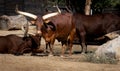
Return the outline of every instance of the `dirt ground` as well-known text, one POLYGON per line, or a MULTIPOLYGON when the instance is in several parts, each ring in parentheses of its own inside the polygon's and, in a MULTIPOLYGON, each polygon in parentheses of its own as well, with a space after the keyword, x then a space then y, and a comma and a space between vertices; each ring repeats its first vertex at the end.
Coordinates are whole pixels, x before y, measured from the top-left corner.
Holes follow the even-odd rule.
MULTIPOLYGON (((82 61, 82 59, 84 59, 83 55, 79 53, 74 53, 75 52, 79 52, 80 50, 80 46, 76 45, 73 46, 73 55, 72 56, 68 56, 67 52, 66 55, 65 53, 66 57, 63 57, 63 58, 59 56, 61 52, 61 47, 60 42, 59 44, 56 40, 54 48, 55 54, 55 56, 50 57, 46 56, 42 55, 44 54, 40 54, 37 56, 31 56, 29 52, 29 54, 25 54, 21 56, 16 56, 9 54, 0 54, 0 71, 120 71, 120 62, 117 63, 119 64, 101 64, 93 63, 82 61)), ((22 36, 23 34, 24 33, 20 30, 16 30, 18 31, 0 31, 0 35, 12 34, 16 34, 22 36)), ((89 51, 93 51, 96 50, 97 46, 93 46, 89 45, 88 48, 89 51)), ((42 40, 42 48, 46 47, 45 46, 44 40, 42 40)))

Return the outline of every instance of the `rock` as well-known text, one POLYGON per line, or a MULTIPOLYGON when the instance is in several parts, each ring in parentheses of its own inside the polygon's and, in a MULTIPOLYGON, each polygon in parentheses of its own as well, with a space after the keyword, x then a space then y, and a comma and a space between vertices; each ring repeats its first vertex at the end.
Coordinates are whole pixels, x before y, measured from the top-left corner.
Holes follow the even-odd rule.
POLYGON ((22 26, 26 26, 27 22, 29 25, 32 23, 28 22, 28 21, 26 17, 22 15, 16 15, 12 16, 2 15, 4 16, 0 16, 0 27, 1 25, 0 29, 4 30, 17 29, 21 29, 22 26))
POLYGON ((118 31, 114 31, 103 36, 109 37, 107 38, 112 39, 113 39, 119 36, 120 34, 120 30, 116 30, 118 31))
POLYGON ((98 48, 95 52, 95 56, 100 57, 105 57, 103 56, 113 58, 120 59, 120 36, 116 38, 110 41, 109 41, 106 43, 98 47, 98 48))

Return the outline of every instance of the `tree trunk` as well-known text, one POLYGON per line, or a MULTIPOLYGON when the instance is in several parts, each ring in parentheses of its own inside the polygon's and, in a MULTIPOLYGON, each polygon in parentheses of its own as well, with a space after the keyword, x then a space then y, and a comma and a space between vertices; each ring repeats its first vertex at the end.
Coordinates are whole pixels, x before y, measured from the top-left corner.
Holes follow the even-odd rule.
POLYGON ((91 0, 86 0, 85 9, 85 15, 90 15, 91 9, 90 4, 91 6, 91 0))

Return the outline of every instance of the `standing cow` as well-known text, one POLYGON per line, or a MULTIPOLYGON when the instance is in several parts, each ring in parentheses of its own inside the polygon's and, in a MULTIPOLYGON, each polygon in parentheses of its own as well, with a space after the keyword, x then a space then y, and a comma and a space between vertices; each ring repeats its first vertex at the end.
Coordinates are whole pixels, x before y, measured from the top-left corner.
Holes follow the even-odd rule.
POLYGON ((0 37, 0 53, 4 53, 3 54, 5 53, 19 55, 25 53, 23 52, 27 50, 28 52, 28 50, 33 52, 35 50, 39 47, 40 43, 39 44, 40 40, 40 38, 37 34, 36 36, 31 35, 27 37, 20 37, 16 35, 12 34, 11 35, 1 36, 0 37))
POLYGON ((65 49, 67 44, 69 44, 70 48, 70 53, 69 53, 71 56, 72 47, 72 43, 75 31, 74 23, 73 25, 71 22, 72 18, 72 14, 68 13, 61 14, 58 12, 53 13, 46 15, 45 15, 41 17, 28 13, 20 11, 17 10, 18 13, 34 18, 36 21, 36 23, 35 23, 37 27, 37 33, 42 36, 43 36, 44 40, 45 38, 46 44, 46 49, 48 46, 49 45, 51 53, 50 51, 50 55, 54 54, 53 53, 53 50, 52 50, 54 42, 55 42, 55 38, 56 39, 61 42, 63 47, 62 48, 62 56, 64 55, 65 49), (69 42, 69 43, 66 42, 70 41, 69 42))
POLYGON ((68 54, 71 54, 72 46, 73 39, 75 31, 74 24, 71 23, 72 14, 68 13, 64 13, 66 14, 60 14, 56 16, 52 17, 48 19, 50 21, 47 23, 40 23, 41 18, 40 20, 40 18, 37 19, 36 24, 38 24, 38 29, 41 29, 42 35, 46 42, 46 46, 50 45, 49 46, 52 53, 51 54, 54 52, 52 50, 55 39, 56 39, 61 42, 63 47, 62 48, 62 56, 64 53, 65 49, 68 44, 69 44, 70 49, 70 53, 68 54), (69 43, 66 42, 70 41, 69 42, 69 43))
POLYGON ((82 52, 87 52, 87 48, 86 43, 87 45, 86 41, 89 39, 91 41, 95 39, 93 38, 98 38, 108 33, 115 31, 120 30, 120 17, 114 14, 98 14, 94 15, 90 16, 92 15, 86 15, 88 16, 76 13, 74 15, 73 13, 72 22, 73 23, 75 24, 77 36, 78 36, 82 46, 82 52))

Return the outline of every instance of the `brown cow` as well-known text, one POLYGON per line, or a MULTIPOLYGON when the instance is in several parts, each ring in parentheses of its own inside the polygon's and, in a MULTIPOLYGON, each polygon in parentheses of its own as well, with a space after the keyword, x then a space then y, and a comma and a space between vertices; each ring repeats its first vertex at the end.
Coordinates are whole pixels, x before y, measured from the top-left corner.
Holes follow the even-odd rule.
POLYGON ((39 16, 36 21, 37 29, 38 31, 42 33, 42 35, 46 42, 46 49, 49 44, 49 46, 51 51, 51 55, 53 53, 52 49, 54 44, 55 39, 56 39, 62 43, 62 55, 64 55, 65 49, 68 43, 67 44, 69 38, 69 40, 70 53, 69 54, 71 55, 72 48, 72 44, 75 31, 74 25, 71 23, 72 14, 68 13, 63 13, 65 14, 60 14, 56 16, 49 18, 49 22, 47 23, 45 23, 39 16))
POLYGON ((38 35, 34 36, 30 35, 29 37, 21 37, 11 34, 12 35, 0 36, 0 53, 4 53, 2 54, 6 53, 13 54, 17 55, 22 54, 25 52, 23 51, 30 50, 28 51, 33 51, 39 47, 40 43, 39 44, 40 40, 40 37, 38 35))
POLYGON ((37 27, 37 33, 42 36, 43 36, 44 40, 45 38, 46 44, 46 49, 48 46, 49 45, 51 53, 50 51, 50 55, 53 54, 53 50, 52 50, 55 39, 58 39, 56 40, 61 41, 63 47, 62 48, 62 55, 64 54, 65 48, 67 44, 69 38, 70 53, 69 53, 71 56, 72 44, 73 38, 75 31, 74 25, 71 23, 72 15, 73 14, 67 13, 61 14, 57 13, 57 12, 46 15, 45 15, 41 17, 28 13, 20 11, 17 10, 18 13, 31 17, 36 20, 36 23, 35 23, 37 27), (47 18, 47 22, 46 24, 46 20, 47 18))
POLYGON ((80 14, 76 14, 78 13, 74 14, 73 15, 72 23, 74 23, 76 28, 76 32, 78 36, 82 46, 82 50, 83 52, 87 52, 86 40, 90 40, 91 41, 95 39, 93 38, 98 38, 108 33, 115 31, 120 30, 120 17, 116 15, 112 14, 98 14, 90 16, 90 15, 88 16, 80 14))

